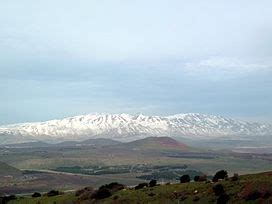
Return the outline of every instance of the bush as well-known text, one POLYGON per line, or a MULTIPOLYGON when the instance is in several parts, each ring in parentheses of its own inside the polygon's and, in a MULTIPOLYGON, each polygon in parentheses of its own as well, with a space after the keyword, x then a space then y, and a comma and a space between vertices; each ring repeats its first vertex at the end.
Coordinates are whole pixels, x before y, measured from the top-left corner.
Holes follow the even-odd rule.
POLYGON ((125 185, 117 183, 118 182, 113 182, 109 184, 102 185, 99 189, 107 189, 112 192, 115 192, 121 190, 125 188, 125 185))
POLYGON ((189 194, 185 191, 178 191, 180 192, 174 191, 172 194, 172 195, 174 199, 178 199, 182 201, 187 199, 188 198, 187 194, 189 194))
POLYGON ((153 181, 152 179, 149 183, 149 187, 153 187, 157 185, 157 181, 153 179, 153 181))
POLYGON ((194 202, 196 202, 200 200, 200 197, 198 196, 194 196, 193 199, 194 202))
POLYGON ((206 175, 198 176, 198 175, 194 177, 194 181, 197 182, 207 181, 207 176, 206 175))
POLYGON ((228 178, 228 172, 224 170, 221 170, 217 172, 216 173, 213 178, 213 182, 216 182, 220 179, 224 179, 228 178))
POLYGON ((199 177, 198 175, 194 177, 194 181, 197 182, 199 181, 200 175, 199 177))
POLYGON ((180 183, 186 183, 191 181, 189 180, 191 180, 189 175, 184 175, 180 177, 180 183))
POLYGON ((6 196, 0 197, 0 204, 5 204, 12 200, 16 200, 18 198, 14 195, 8 195, 10 196, 6 196))
POLYGON ((33 198, 37 197, 41 197, 41 194, 38 192, 34 192, 32 195, 33 198))
POLYGON ((245 200, 249 201, 250 200, 255 200, 262 197, 262 193, 257 190, 255 190, 251 192, 245 197, 245 200))
POLYGON ((222 184, 218 184, 214 186, 213 185, 213 190, 216 196, 219 196, 225 193, 224 188, 222 184))
POLYGON ((235 172, 232 178, 231 176, 231 181, 237 181, 239 179, 239 175, 236 173, 235 172))
POLYGON ((94 190, 92 187, 86 187, 83 189, 77 190, 75 194, 78 198, 79 197, 80 200, 86 200, 92 197, 90 196, 93 194, 94 190))
POLYGON ((115 195, 113 198, 113 200, 118 200, 119 198, 119 196, 115 195))
POLYGON ((264 193, 262 197, 265 199, 266 199, 272 196, 272 192, 268 191, 264 192, 264 193))
POLYGON ((105 188, 100 188, 102 189, 99 189, 95 192, 92 194, 91 198, 96 199, 102 199, 110 197, 112 195, 110 191, 109 190, 105 188))
POLYGON ((135 190, 141 189, 145 187, 148 187, 148 183, 142 183, 138 184, 135 188, 135 190))
POLYGON ((220 195, 217 200, 217 204, 225 204, 229 201, 230 197, 230 196, 224 193, 220 195))
POLYGON ((56 190, 52 190, 48 192, 47 195, 49 197, 60 195, 60 192, 56 190))
POLYGON ((202 175, 201 177, 200 175, 199 181, 207 181, 207 175, 202 175))

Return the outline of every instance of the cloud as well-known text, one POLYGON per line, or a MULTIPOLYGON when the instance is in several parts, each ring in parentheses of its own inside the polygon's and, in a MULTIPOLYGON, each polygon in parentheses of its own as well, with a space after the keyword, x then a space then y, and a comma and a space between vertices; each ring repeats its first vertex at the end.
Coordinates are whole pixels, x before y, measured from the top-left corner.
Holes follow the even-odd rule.
POLYGON ((199 76, 208 77, 212 79, 217 79, 219 80, 229 78, 233 78, 248 74, 255 72, 261 72, 268 71, 272 69, 272 63, 266 60, 252 61, 244 59, 233 58, 227 57, 211 57, 209 58, 197 61, 189 62, 185 63, 184 68, 185 73, 189 75, 195 76, 199 76))

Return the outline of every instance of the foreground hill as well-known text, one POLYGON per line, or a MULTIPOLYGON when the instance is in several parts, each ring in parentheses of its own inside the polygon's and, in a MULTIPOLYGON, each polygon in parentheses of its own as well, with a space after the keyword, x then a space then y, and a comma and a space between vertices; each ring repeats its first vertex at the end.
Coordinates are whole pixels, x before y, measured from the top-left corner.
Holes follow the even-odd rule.
POLYGON ((203 204, 208 203, 256 203, 272 203, 272 172, 263 173, 239 176, 237 180, 231 179, 214 183, 208 182, 196 182, 177 184, 167 184, 157 185, 153 187, 147 187, 136 190, 133 188, 123 187, 115 184, 102 187, 99 189, 109 189, 110 194, 108 194, 103 190, 104 194, 99 195, 91 188, 86 188, 76 192, 50 197, 45 195, 39 198, 19 198, 16 200, 10 201, 9 204, 31 204, 38 203, 42 204, 51 203, 61 204, 68 203, 72 204, 75 203, 101 203, 109 204, 152 203, 162 204, 165 203, 199 203, 203 204))
POLYGON ((217 116, 189 113, 191 114, 181 114, 170 116, 147 116, 143 115, 115 114, 96 114, 84 115, 67 118, 60 120, 54 120, 43 122, 17 124, 0 127, 0 141, 2 144, 15 143, 26 141, 28 142, 37 140, 42 141, 51 141, 84 140, 92 138, 108 138, 127 141, 130 141, 152 136, 161 136, 182 137, 192 139, 213 139, 217 138, 238 139, 244 139, 252 136, 251 140, 259 136, 267 136, 272 135, 272 126, 263 124, 249 122, 245 122, 217 116))

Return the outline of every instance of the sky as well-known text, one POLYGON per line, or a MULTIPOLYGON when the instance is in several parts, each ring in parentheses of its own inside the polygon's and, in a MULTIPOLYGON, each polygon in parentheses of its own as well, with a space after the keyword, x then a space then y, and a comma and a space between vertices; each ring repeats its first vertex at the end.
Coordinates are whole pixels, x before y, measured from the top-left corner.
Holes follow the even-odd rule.
POLYGON ((122 113, 156 115, 167 115, 191 112, 218 115, 246 120, 272 123, 272 2, 268 0, 224 0, 192 0, 188 1, 180 0, 132 0, 80 0, 76 1, 66 0, 24 0, 2 1, 0 3, 0 125, 23 122, 42 121, 87 113, 122 113))

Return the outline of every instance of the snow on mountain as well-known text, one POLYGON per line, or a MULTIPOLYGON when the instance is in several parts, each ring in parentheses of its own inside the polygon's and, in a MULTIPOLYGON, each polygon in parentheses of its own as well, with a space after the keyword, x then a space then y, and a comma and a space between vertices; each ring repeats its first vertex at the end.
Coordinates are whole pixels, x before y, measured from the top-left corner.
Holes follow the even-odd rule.
POLYGON ((225 137, 229 138, 233 137, 237 139, 244 137, 266 135, 272 135, 272 126, 258 123, 247 122, 235 120, 218 116, 190 113, 188 114, 181 114, 170 116, 146 116, 141 114, 137 115, 121 114, 93 114, 71 117, 60 120, 52 120, 44 122, 26 123, 3 126, 0 127, 0 143, 1 141, 1 137, 18 139, 18 137, 27 138, 27 141, 32 140, 56 141, 71 140, 83 140, 91 138, 107 137, 109 138, 121 140, 134 140, 151 136, 167 136, 182 137, 191 139, 210 138, 221 138, 225 137))

